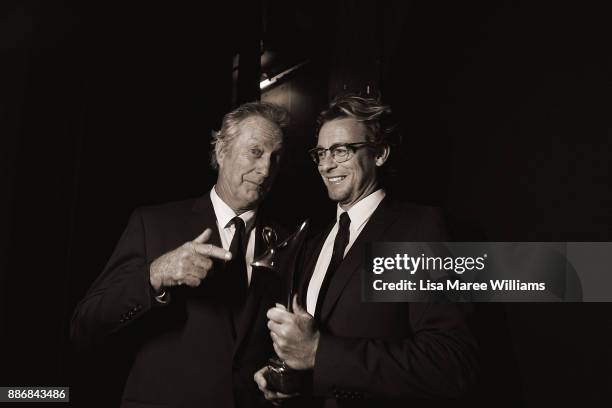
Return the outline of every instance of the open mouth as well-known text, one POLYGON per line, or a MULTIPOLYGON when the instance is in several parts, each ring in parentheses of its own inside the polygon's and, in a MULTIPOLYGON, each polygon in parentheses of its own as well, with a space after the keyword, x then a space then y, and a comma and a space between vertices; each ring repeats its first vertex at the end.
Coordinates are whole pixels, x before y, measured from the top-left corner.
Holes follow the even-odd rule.
POLYGON ((346 177, 347 176, 336 176, 332 177, 326 177, 329 183, 332 184, 338 184, 342 182, 346 177))

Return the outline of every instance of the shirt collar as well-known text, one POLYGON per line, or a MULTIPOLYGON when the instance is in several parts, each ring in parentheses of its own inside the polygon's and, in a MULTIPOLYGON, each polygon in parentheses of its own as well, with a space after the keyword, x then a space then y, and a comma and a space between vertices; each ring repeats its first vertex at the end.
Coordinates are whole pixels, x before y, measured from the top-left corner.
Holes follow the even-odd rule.
MULTIPOLYGON (((217 220, 219 228, 225 228, 232 219, 238 215, 232 209, 217 195, 214 185, 210 193, 210 197, 217 220)), ((253 227, 255 220, 256 210, 249 210, 239 215, 239 216, 245 223, 245 230, 248 231, 253 227)))
MULTIPOLYGON (((355 204, 348 210, 348 214, 351 221, 349 229, 351 232, 359 230, 369 219, 378 206, 386 196, 384 189, 378 189, 355 204)), ((340 215, 345 211, 338 204, 337 209, 337 220, 339 220, 340 215)))

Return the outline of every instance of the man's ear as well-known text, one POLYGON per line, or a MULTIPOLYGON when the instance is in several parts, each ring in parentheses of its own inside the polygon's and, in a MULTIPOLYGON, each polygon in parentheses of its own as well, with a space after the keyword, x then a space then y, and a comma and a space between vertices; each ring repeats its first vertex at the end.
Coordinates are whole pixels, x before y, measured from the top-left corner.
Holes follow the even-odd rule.
POLYGON ((377 167, 381 167, 388 159, 390 154, 390 146, 386 144, 383 144, 377 149, 375 157, 375 162, 377 167))
POLYGON ((219 165, 221 164, 225 156, 226 152, 224 148, 224 143, 220 141, 218 141, 215 145, 215 154, 216 160, 219 165))

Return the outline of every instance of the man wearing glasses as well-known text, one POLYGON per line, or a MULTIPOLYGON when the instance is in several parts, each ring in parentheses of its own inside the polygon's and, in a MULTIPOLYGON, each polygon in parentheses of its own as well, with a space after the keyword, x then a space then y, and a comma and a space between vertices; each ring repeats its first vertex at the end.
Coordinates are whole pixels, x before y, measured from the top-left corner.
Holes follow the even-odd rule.
POLYGON ((309 245, 299 298, 292 314, 280 306, 268 310, 268 324, 276 353, 293 369, 310 371, 305 375, 313 382, 298 396, 288 396, 268 389, 264 375, 267 367, 256 373, 255 380, 267 399, 277 404, 286 399, 305 406, 407 406, 407 400, 456 397, 462 394, 474 377, 476 344, 465 322, 465 316, 458 304, 393 303, 366 303, 361 301, 361 273, 367 241, 446 241, 448 236, 439 212, 432 208, 392 201, 381 187, 380 173, 391 152, 387 139, 391 129, 385 124, 390 110, 376 100, 349 95, 335 99, 325 111, 319 115, 318 145, 309 152, 317 166, 330 198, 338 204, 335 222, 309 245))

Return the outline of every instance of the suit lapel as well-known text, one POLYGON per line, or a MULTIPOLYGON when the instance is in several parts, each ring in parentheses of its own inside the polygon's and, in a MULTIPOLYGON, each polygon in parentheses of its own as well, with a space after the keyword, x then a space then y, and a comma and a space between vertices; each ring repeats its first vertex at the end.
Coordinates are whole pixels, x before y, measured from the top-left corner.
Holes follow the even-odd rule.
POLYGON ((301 305, 305 308, 306 306, 306 300, 309 283, 314 272, 318 258, 327 237, 335 224, 335 220, 318 238, 314 240, 312 249, 308 249, 307 254, 307 258, 305 261, 305 266, 303 270, 302 275, 299 279, 298 296, 301 305))
MULTIPOLYGON (((241 316, 234 343, 234 356, 238 352, 254 321, 258 311, 263 291, 262 284, 259 274, 265 271, 259 271, 258 268, 253 268, 247 298, 241 316)), ((189 221, 189 231, 192 231, 193 239, 202 233, 205 227, 212 225, 213 233, 208 242, 214 245, 221 247, 220 233, 217 226, 217 222, 211 200, 209 195, 205 195, 196 202, 193 208, 194 212, 194 219, 189 221)), ((258 219, 256 224, 254 256, 260 255, 263 242, 261 236, 261 226, 258 219)), ((226 263, 220 260, 213 259, 214 265, 213 271, 215 275, 224 273, 226 265, 226 263)), ((228 308, 222 311, 227 314, 226 323, 228 333, 232 331, 232 311, 228 308)), ((226 287, 226 290, 232 290, 232 287, 226 287)))
POLYGON ((383 236, 385 231, 392 225, 395 218, 393 213, 387 210, 389 207, 387 199, 383 199, 350 249, 343 260, 338 269, 331 279, 326 297, 323 301, 320 320, 323 322, 327 320, 341 293, 353 274, 364 261, 366 243, 378 240, 383 236))
MULTIPOLYGON (((191 231, 189 240, 193 240, 203 232, 205 228, 211 228, 212 232, 211 236, 207 242, 218 247, 222 247, 222 245, 216 217, 209 194, 206 194, 197 200, 193 207, 193 217, 187 220, 187 230, 191 231)), ((223 261, 212 257, 213 267, 211 271, 211 275, 207 279, 222 274, 225 269, 226 263, 223 261)))
POLYGON ((198 199, 193 206, 193 219, 188 220, 187 230, 192 232, 192 240, 201 234, 207 227, 212 229, 212 234, 208 242, 209 243, 220 247, 221 243, 220 234, 217 225, 217 221, 209 194, 206 194, 198 199))
MULTIPOLYGON (((222 248, 222 245, 216 217, 209 194, 205 194, 194 203, 191 216, 186 221, 186 231, 189 231, 189 239, 193 240, 204 231, 205 228, 211 228, 212 232, 211 236, 207 242, 211 244, 222 248)), ((233 326, 231 313, 230 309, 223 304, 224 298, 222 293, 212 293, 206 287, 212 284, 214 288, 224 288, 224 290, 228 290, 224 277, 224 273, 226 265, 224 261, 212 258, 213 266, 207 277, 208 285, 204 284, 196 288, 190 288, 191 296, 208 296, 215 295, 218 300, 214 302, 219 304, 217 310, 224 325, 217 330, 227 333, 227 338, 232 339, 233 326)))

